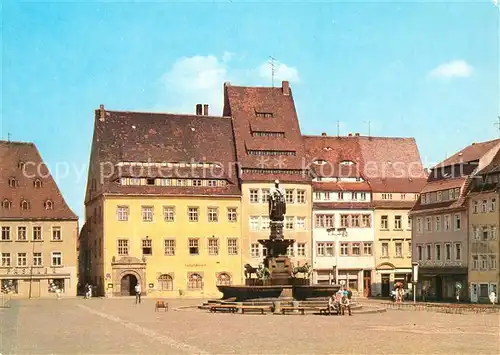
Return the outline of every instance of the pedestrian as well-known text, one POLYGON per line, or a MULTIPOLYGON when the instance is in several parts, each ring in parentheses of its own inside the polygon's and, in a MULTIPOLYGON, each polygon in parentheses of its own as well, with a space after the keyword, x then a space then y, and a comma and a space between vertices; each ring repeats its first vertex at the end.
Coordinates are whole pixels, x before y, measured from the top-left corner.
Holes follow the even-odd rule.
POLYGON ((136 304, 139 303, 140 305, 141 301, 141 287, 139 283, 137 283, 135 287, 136 299, 136 304))

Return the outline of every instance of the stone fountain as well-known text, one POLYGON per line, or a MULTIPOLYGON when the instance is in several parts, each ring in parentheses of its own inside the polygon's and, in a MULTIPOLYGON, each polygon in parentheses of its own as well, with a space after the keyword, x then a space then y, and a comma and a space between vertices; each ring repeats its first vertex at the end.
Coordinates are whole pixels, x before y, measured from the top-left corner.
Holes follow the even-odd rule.
POLYGON ((285 238, 283 234, 284 220, 286 213, 286 204, 284 191, 279 186, 279 181, 275 180, 275 186, 271 190, 268 202, 270 223, 270 235, 268 239, 258 240, 268 252, 263 261, 263 265, 259 268, 252 268, 249 264, 245 265, 246 280, 245 285, 237 286, 218 286, 219 291, 223 294, 223 300, 235 300, 239 302, 269 300, 291 300, 301 301, 315 299, 325 299, 337 291, 341 287, 337 285, 311 285, 310 276, 310 268, 306 265, 300 268, 294 268, 290 259, 287 255, 287 248, 294 244, 295 240, 285 238), (299 271, 303 273, 303 278, 296 277, 299 271), (253 273, 258 274, 258 278, 251 278, 253 273))

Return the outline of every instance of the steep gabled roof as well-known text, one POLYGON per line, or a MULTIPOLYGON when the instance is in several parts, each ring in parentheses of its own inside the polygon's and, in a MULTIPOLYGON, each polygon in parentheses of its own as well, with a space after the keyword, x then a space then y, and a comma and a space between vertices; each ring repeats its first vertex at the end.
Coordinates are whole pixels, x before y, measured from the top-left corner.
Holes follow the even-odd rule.
POLYGON ((370 183, 372 192, 400 192, 404 193, 419 192, 425 184, 426 177, 415 140, 410 138, 350 136, 346 137, 322 136, 304 136, 307 160, 315 174, 324 177, 339 177, 344 178, 361 177, 370 183), (313 163, 318 160, 325 160, 323 165, 313 163), (342 162, 349 162, 353 164, 343 166, 342 162))
POLYGON ((43 161, 34 143, 0 141, 0 219, 18 219, 27 220, 31 219, 52 220, 78 220, 77 216, 68 206, 61 193, 48 168, 43 161), (22 209, 21 205, 23 201, 27 202, 28 209, 22 209), (10 208, 5 208, 3 202, 10 201, 10 208))
POLYGON ((309 182, 310 178, 303 168, 304 148, 300 129, 292 93, 287 82, 283 82, 281 87, 252 87, 234 86, 228 83, 224 84, 224 115, 232 116, 238 161, 243 171, 240 177, 243 181, 270 181, 278 179, 284 182, 309 182), (292 151, 292 154, 282 155, 267 155, 268 151, 292 151), (249 154, 249 150, 262 151, 257 154, 249 154), (296 173, 288 173, 292 170, 296 173))
POLYGON ((231 118, 199 115, 190 115, 120 111, 110 111, 103 108, 96 110, 95 129, 92 150, 86 201, 102 193, 119 194, 183 195, 236 195, 240 193, 237 178, 236 158, 231 118), (210 179, 223 179, 228 183, 223 187, 198 186, 194 187, 154 186, 124 186, 119 183, 119 177, 140 177, 210 179), (92 192, 91 179, 100 180, 104 183, 92 192), (180 167, 172 163, 183 163, 180 167), (147 163, 139 167, 137 163, 147 163), (198 163, 213 164, 204 166, 198 163))
POLYGON ((485 154, 496 145, 500 143, 500 139, 494 139, 496 140, 484 141, 486 142, 473 143, 453 155, 442 162, 433 167, 433 169, 438 168, 459 164, 472 162, 477 161, 485 154))

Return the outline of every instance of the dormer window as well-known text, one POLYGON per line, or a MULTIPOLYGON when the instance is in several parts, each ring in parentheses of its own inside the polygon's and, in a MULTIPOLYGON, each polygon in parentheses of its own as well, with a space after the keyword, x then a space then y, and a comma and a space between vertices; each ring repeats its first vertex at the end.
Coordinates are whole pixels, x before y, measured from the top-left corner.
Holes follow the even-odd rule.
POLYGON ((29 202, 25 200, 24 199, 21 203, 21 209, 24 210, 28 210, 29 208, 29 202))
POLYGON ((52 210, 53 208, 53 202, 51 200, 47 200, 44 204, 45 209, 48 210, 52 210))
POLYGON ((319 160, 316 160, 315 159, 314 164, 319 165, 323 165, 327 163, 327 161, 326 160, 318 159, 319 160))
POLYGON ((354 164, 354 162, 349 160, 344 160, 343 162, 342 160, 340 164, 342 165, 346 165, 349 166, 354 164))
POLYGON ((34 187, 38 189, 42 187, 42 181, 40 179, 36 179, 34 182, 34 187))
POLYGON ((273 117, 273 113, 269 112, 256 112, 256 117, 271 118, 273 117))
POLYGON ((8 210, 12 209, 11 208, 11 204, 12 205, 11 201, 7 199, 4 199, 2 203, 2 208, 8 210))
POLYGON ((17 180, 14 178, 9 178, 8 183, 9 183, 9 187, 14 188, 18 186, 17 180))
POLYGON ((25 163, 23 161, 19 161, 18 164, 18 168, 21 170, 23 170, 25 166, 25 163))

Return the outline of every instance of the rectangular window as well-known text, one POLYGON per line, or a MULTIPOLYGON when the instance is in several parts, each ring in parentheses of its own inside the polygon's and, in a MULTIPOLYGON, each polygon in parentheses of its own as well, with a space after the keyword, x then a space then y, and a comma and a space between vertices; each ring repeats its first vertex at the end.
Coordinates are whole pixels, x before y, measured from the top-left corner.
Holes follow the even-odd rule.
POLYGON ((479 207, 478 201, 473 201, 473 213, 476 214, 478 213, 479 207))
POLYGON ((395 256, 398 257, 402 257, 403 255, 403 250, 402 242, 395 242, 395 256))
POLYGON ((352 243, 352 255, 357 256, 361 255, 361 248, 360 243, 352 243))
POLYGON ((21 227, 18 227, 17 240, 20 241, 27 241, 27 228, 23 226, 19 226, 21 227))
POLYGON ((435 226, 436 232, 440 232, 441 230, 441 216, 436 216, 435 219, 435 226))
POLYGON ((251 246, 251 256, 252 258, 256 258, 260 257, 260 248, 258 243, 252 243, 251 246))
POLYGON ((42 241, 42 227, 40 226, 36 226, 34 227, 33 228, 33 240, 36 241, 42 241))
POLYGON ((342 201, 343 199, 344 201, 344 193, 342 192, 338 192, 338 200, 342 201))
POLYGON ((363 254, 366 256, 371 256, 372 254, 372 243, 370 242, 364 242, 363 245, 363 254))
POLYGON ((305 217, 296 217, 296 229, 303 230, 306 228, 305 223, 305 217))
POLYGON ((302 190, 298 189, 297 192, 297 203, 300 204, 305 204, 306 202, 306 190, 302 190))
POLYGON ((441 246, 440 244, 436 244, 435 247, 435 257, 436 261, 441 261, 441 246))
POLYGON ((259 201, 259 190, 257 189, 250 189, 250 196, 249 194, 250 203, 258 203, 259 201))
POLYGON ((461 228, 461 218, 460 214, 455 214, 455 230, 460 230, 461 228))
POLYGON ((164 221, 167 222, 174 222, 175 220, 175 207, 173 206, 164 206, 163 209, 164 221))
POLYGON ((482 200, 481 207, 481 213, 486 213, 487 211, 487 200, 482 200))
POLYGON ((26 267, 27 265, 27 253, 23 252, 21 253, 17 253, 17 266, 20 267, 26 267))
POLYGON ((55 226, 57 227, 52 227, 52 241, 61 241, 62 239, 61 231, 61 227, 55 226))
POLYGON ((381 229, 385 229, 384 230, 388 229, 388 217, 387 215, 383 215, 382 217, 381 215, 381 229))
POLYGON ((382 242, 381 247, 382 253, 382 257, 388 257, 389 255, 389 243, 387 242, 382 242))
POLYGON ((442 200, 442 191, 438 191, 437 194, 436 198, 437 202, 441 202, 442 200))
POLYGON ((152 222, 153 220, 153 207, 151 206, 142 206, 142 221, 145 222, 152 222))
POLYGON ((317 253, 316 251, 317 256, 325 256, 325 243, 321 242, 322 243, 317 243, 317 253))
POLYGON ((408 242, 408 256, 411 257, 412 255, 412 243, 410 242, 408 242))
POLYGON ((490 255, 489 258, 489 266, 490 270, 496 270, 497 268, 497 260, 495 255, 490 255))
POLYGON ((450 215, 445 215, 444 218, 444 229, 445 231, 449 231, 450 229, 450 217, 451 219, 450 215))
POLYGON ((286 189, 285 191, 285 195, 286 203, 293 204, 294 202, 294 190, 292 189, 286 189))
POLYGON ((481 255, 480 258, 480 269, 483 270, 487 270, 488 268, 488 257, 485 255, 481 255))
POLYGON ((199 208, 197 207, 189 207, 188 210, 188 218, 189 222, 198 222, 199 220, 199 212, 198 214, 199 208))
POLYGON ((270 221, 269 217, 261 217, 261 226, 262 230, 269 230, 270 226, 270 221))
POLYGON ((492 198, 490 204, 490 212, 495 212, 496 210, 496 199, 494 198, 492 198))
POLYGON ((36 252, 34 253, 33 254, 33 266, 42 266, 43 264, 42 253, 40 252, 36 252))
POLYGON ((417 260, 422 261, 423 259, 423 252, 422 247, 423 246, 419 245, 417 247, 417 260))
POLYGON ((261 203, 263 203, 267 204, 270 196, 270 190, 268 189, 262 189, 261 192, 261 203))
POLYGON ((290 230, 294 228, 294 217, 290 216, 286 216, 285 223, 285 229, 289 229, 290 230))
POLYGON ((54 267, 61 266, 63 265, 62 260, 62 253, 60 252, 52 252, 52 262, 51 266, 54 267))
POLYGON ((324 192, 324 199, 327 201, 331 200, 330 199, 330 192, 324 192))
POLYGON ((10 231, 10 227, 2 227, 1 230, 1 240, 4 241, 10 241, 11 239, 10 231))
POLYGON ((432 221, 431 217, 427 217, 425 218, 426 222, 426 231, 428 232, 432 231, 432 221))
POLYGON ((411 230, 412 228, 412 218, 413 217, 409 216, 407 218, 407 230, 411 230))
POLYGON ((287 256, 292 257, 294 257, 294 245, 291 245, 287 247, 287 256))
POLYGON ((362 225, 364 228, 368 228, 371 227, 371 220, 370 215, 365 215, 367 214, 363 215, 362 216, 362 225))
POLYGON ((431 246, 432 245, 428 244, 426 246, 426 258, 427 260, 431 260, 432 258, 432 253, 431 246))
POLYGON ((365 201, 366 199, 366 194, 365 192, 361 192, 360 195, 360 200, 365 201))
POLYGON ((478 270, 479 262, 478 257, 479 256, 476 255, 472 256, 472 269, 474 270, 478 270))
POLYGON ((1 266, 4 267, 10 267, 11 265, 11 254, 9 253, 2 253, 1 256, 1 266))
POLYGON ((152 247, 152 240, 150 239, 143 239, 142 242, 142 254, 145 256, 150 256, 153 254, 152 247))
POLYGON ((208 222, 218 222, 218 208, 216 207, 208 207, 208 222))
POLYGON ((342 214, 341 217, 341 227, 345 228, 348 227, 349 227, 349 215, 342 214))
POLYGON ((209 238, 208 241, 208 245, 209 255, 214 256, 220 255, 219 254, 219 240, 216 238, 209 238))
POLYGON ((175 256, 176 247, 176 243, 175 239, 165 239, 164 242, 164 255, 167 256, 175 256))
POLYGON ((238 239, 236 238, 229 238, 227 241, 228 250, 228 254, 231 255, 238 255, 238 239))
POLYGON ((402 217, 401 215, 397 215, 396 214, 395 219, 394 229, 399 230, 403 229, 402 228, 402 217))
POLYGON ((420 233, 422 232, 422 218, 417 218, 416 222, 417 226, 417 232, 420 233))
POLYGON ((359 228, 361 225, 361 220, 360 222, 361 216, 357 214, 353 214, 352 216, 351 214, 351 219, 352 227, 359 228))
POLYGON ((297 246, 297 255, 300 256, 306 256, 306 244, 304 243, 298 243, 297 246))
POLYGON ((451 260, 451 244, 447 243, 445 245, 445 260, 451 260))
POLYGON ((189 250, 189 254, 192 255, 199 255, 199 239, 195 238, 189 238, 188 242, 189 250))
POLYGON ((202 186, 202 180, 198 179, 194 179, 193 181, 192 179, 192 186, 202 186))
POLYGON ((128 221, 129 213, 129 207, 127 206, 117 206, 117 220, 120 221, 128 221))
POLYGON ((462 258, 461 249, 461 245, 460 243, 456 243, 455 246, 455 260, 461 260, 462 258))
POLYGON ((129 244, 127 239, 118 239, 117 244, 118 242, 118 255, 121 256, 128 256, 129 254, 129 244))
POLYGON ((228 207, 227 210, 227 214, 228 222, 233 222, 231 223, 237 222, 237 208, 233 207, 228 207))
POLYGON ((340 243, 340 255, 343 256, 348 256, 349 254, 349 247, 348 243, 340 243))
POLYGON ((250 216, 250 222, 249 220, 250 228, 253 231, 258 231, 259 229, 259 217, 255 216, 250 216))

